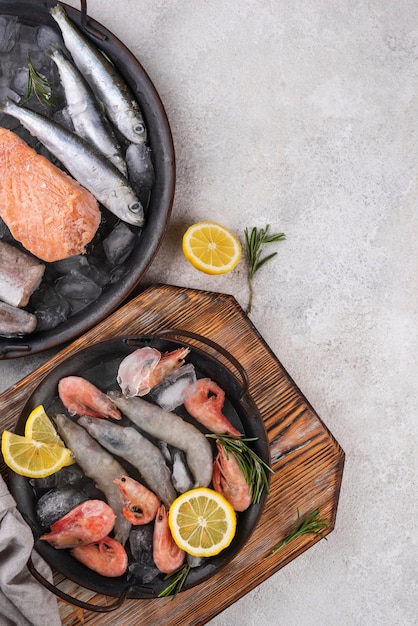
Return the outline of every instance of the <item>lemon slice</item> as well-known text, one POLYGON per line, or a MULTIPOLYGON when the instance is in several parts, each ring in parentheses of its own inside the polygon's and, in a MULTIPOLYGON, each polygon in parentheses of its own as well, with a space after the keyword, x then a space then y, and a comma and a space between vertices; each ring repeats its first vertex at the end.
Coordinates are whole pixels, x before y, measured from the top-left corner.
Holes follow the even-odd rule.
POLYGON ((58 444, 40 442, 5 430, 2 435, 2 453, 6 464, 16 473, 31 478, 44 478, 56 472, 67 464, 71 454, 70 450, 58 444))
POLYGON ((170 506, 168 520, 172 536, 176 544, 187 553, 194 556, 208 557, 216 555, 229 546, 236 533, 236 514, 233 508, 223 495, 211 489, 202 487, 187 491, 179 496, 170 506))
MULTIPOLYGON (((38 405, 30 414, 26 422, 25 429, 25 437, 41 442, 49 444, 56 444, 65 447, 64 443, 58 434, 52 422, 45 411, 43 405, 38 405)), ((70 465, 75 463, 75 458, 71 455, 66 465, 70 465)))
POLYGON ((183 235, 182 244, 183 253, 188 261, 197 269, 208 274, 221 274, 229 272, 235 268, 241 258, 242 252, 241 244, 234 234, 226 228, 218 223, 205 221, 207 222, 199 222, 189 227, 183 235))

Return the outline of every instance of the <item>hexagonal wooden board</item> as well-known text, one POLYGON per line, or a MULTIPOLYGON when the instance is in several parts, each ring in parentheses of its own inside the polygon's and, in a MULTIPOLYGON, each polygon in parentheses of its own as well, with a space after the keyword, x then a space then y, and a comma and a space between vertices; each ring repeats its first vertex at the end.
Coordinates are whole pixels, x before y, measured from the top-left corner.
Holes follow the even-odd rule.
MULTIPOLYGON (((71 604, 60 602, 60 613, 64 626, 69 626, 77 623, 111 625, 117 621, 120 626, 134 626, 140 622, 142 626, 202 625, 254 588, 321 539, 313 535, 305 535, 293 540, 271 557, 270 552, 296 526, 298 510, 302 520, 318 508, 329 525, 324 535, 334 528, 344 463, 344 452, 233 297, 229 295, 167 285, 156 285, 148 288, 107 319, 78 339, 16 385, 0 395, 0 429, 13 429, 25 401, 42 378, 59 363, 91 343, 119 335, 150 335, 165 328, 182 329, 202 335, 222 346, 240 362, 249 377, 249 392, 264 420, 270 443, 273 474, 267 503, 257 527, 246 545, 231 563, 198 586, 180 593, 176 598, 159 598, 147 600, 125 600, 120 607, 109 613, 86 611, 71 604)), ((55 573, 54 580, 62 591, 82 601, 110 607, 116 600, 85 589, 55 573)), ((229 365, 222 356, 216 355, 224 364, 229 365)), ((7 476, 4 464, 1 471, 7 476)))

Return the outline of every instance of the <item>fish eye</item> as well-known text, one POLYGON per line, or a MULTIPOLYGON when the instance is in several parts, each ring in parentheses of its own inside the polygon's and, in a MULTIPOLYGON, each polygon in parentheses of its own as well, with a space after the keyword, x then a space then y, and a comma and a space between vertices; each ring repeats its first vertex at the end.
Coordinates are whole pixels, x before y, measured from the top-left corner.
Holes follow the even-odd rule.
POLYGON ((145 128, 144 124, 138 123, 134 128, 134 132, 139 135, 140 135, 144 134, 145 130, 145 128))
POLYGON ((140 213, 142 209, 142 205, 138 202, 137 202, 128 207, 130 208, 129 209, 132 213, 136 214, 140 213))

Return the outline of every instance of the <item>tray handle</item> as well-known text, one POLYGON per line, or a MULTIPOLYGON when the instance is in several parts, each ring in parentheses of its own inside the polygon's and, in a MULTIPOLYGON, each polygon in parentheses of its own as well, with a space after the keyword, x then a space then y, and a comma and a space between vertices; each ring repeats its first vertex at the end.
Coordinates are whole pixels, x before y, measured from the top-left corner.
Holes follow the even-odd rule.
POLYGON ((88 20, 87 13, 87 0, 80 0, 81 24, 82 28, 84 31, 89 33, 98 39, 104 42, 107 38, 106 35, 101 32, 90 24, 88 20))
POLYGON ((28 570, 37 581, 43 586, 55 595, 66 602, 72 604, 85 610, 103 613, 107 613, 119 608, 125 600, 129 591, 129 586, 125 589, 113 604, 107 605, 98 605, 82 601, 67 594, 51 583, 46 579, 43 576, 35 567, 30 556, 27 564, 28 570))
POLYGON ((225 357, 235 368, 238 372, 241 378, 242 388, 240 399, 248 393, 249 385, 249 379, 245 370, 239 361, 226 349, 207 337, 201 335, 184 329, 164 329, 157 331, 152 335, 156 339, 166 336, 173 336, 178 335, 195 340, 207 345, 225 357))

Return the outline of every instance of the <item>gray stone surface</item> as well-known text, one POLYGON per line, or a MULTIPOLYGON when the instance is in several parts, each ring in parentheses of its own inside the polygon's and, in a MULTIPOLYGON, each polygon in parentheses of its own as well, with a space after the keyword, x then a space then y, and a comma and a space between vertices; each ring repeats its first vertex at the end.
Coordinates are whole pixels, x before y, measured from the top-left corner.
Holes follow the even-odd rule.
MULTIPOLYGON (((199 220, 217 220, 230 228, 243 240, 243 227, 271 225, 272 231, 284 231, 288 239, 274 248, 279 253, 257 276, 252 321, 347 453, 336 527, 332 534, 210 622, 212 626, 273 625, 304 626, 411 626, 417 623, 417 421, 418 398, 417 283, 417 136, 418 6, 413 0, 365 0, 359 3, 352 0, 226 0, 198 1, 88 0, 89 13, 116 34, 140 60, 154 82, 166 108, 174 137, 177 160, 177 189, 171 224, 163 244, 146 277, 145 284, 159 282, 231 293, 244 308, 248 297, 245 261, 228 275, 213 277, 198 273, 181 255, 181 237, 187 226, 199 220)), ((5 389, 46 359, 45 355, 0 364, 1 388, 5 389)))

